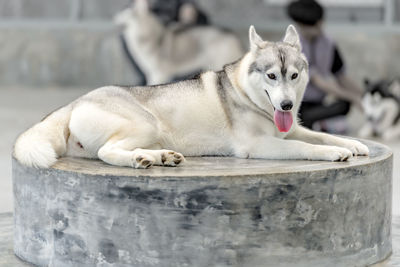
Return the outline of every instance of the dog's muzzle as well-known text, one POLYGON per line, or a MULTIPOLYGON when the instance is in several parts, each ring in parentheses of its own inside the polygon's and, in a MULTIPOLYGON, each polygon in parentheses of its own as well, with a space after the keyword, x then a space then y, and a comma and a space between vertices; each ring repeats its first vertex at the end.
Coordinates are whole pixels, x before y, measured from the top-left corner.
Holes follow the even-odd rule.
POLYGON ((280 105, 282 109, 282 110, 286 111, 290 111, 293 107, 293 102, 289 100, 285 100, 281 102, 280 105))

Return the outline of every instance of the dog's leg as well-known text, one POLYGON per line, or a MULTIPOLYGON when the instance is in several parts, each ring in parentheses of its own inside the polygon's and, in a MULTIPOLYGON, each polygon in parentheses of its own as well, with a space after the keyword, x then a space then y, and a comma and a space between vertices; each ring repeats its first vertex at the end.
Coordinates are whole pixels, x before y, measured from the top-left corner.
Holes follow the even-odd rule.
POLYGON ((247 142, 238 142, 238 145, 235 150, 235 156, 246 158, 282 159, 301 159, 316 160, 339 161, 344 161, 353 156, 352 153, 349 149, 333 146, 316 145, 294 140, 287 140, 274 137, 262 137, 252 140, 252 145, 247 142), (246 146, 241 145, 246 143, 246 146))
POLYGON ((391 128, 396 118, 399 113, 399 108, 398 103, 393 100, 388 102, 384 104, 384 109, 383 113, 384 115, 377 126, 377 130, 379 135, 383 137, 384 136, 386 131, 391 128))
POLYGON ((170 76, 166 74, 158 73, 152 73, 148 75, 148 82, 147 80, 148 85, 152 85, 161 84, 167 83, 172 81, 173 77, 170 76))
POLYGON ((98 154, 98 158, 109 164, 119 166, 126 166, 136 168, 147 168, 153 165, 157 161, 151 154, 145 153, 142 149, 134 147, 132 140, 128 139, 124 139, 116 141, 111 140, 107 142, 99 149, 98 154))
POLYGON ((185 160, 184 156, 180 153, 170 150, 163 150, 165 149, 159 150, 141 149, 137 151, 139 152, 140 150, 143 154, 147 154, 152 156, 155 160, 154 165, 166 166, 170 166, 173 167, 179 165, 179 164, 184 162, 185 160))
POLYGON ((98 154, 99 159, 103 160, 103 161, 112 165, 123 166, 127 166, 137 168, 147 168, 153 165, 176 166, 181 163, 184 162, 184 158, 182 154, 169 150, 154 150, 137 148, 133 139, 134 138, 126 138, 118 141, 110 140, 99 149, 98 154))
POLYGON ((313 144, 317 144, 335 146, 342 147, 347 149, 351 151, 353 155, 369 155, 369 150, 367 146, 358 141, 339 137, 324 133, 316 132, 305 128, 301 126, 297 126, 297 128, 291 133, 287 137, 287 139, 291 139, 298 140, 313 144))

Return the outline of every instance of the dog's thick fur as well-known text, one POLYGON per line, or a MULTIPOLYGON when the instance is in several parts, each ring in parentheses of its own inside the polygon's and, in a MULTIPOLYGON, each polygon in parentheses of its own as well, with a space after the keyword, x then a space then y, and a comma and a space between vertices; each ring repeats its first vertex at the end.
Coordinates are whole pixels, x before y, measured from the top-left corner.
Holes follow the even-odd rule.
POLYGON ((129 53, 133 57, 145 76, 148 84, 152 85, 174 81, 173 80, 178 77, 182 77, 205 70, 220 70, 224 64, 237 60, 244 54, 240 41, 235 35, 212 26, 196 26, 184 28, 173 25, 164 26, 150 10, 149 11, 147 0, 136 0, 131 7, 120 12, 115 19, 115 23, 123 27, 123 36, 129 53))
POLYGON ((216 72, 209 71, 202 74, 197 78, 176 83, 149 87, 124 87, 108 86, 93 91, 53 113, 20 136, 15 145, 15 157, 25 165, 39 167, 48 167, 55 163, 58 157, 66 155, 79 157, 98 158, 112 165, 146 168, 152 165, 175 166, 184 161, 184 156, 221 155, 245 158, 284 159, 299 159, 341 161, 346 160, 354 155, 368 155, 368 148, 360 142, 311 131, 300 126, 295 119, 288 132, 279 132, 274 121, 274 111, 282 114, 295 116, 299 108, 308 79, 308 65, 305 57, 301 52, 299 37, 294 27, 290 25, 282 42, 275 43, 263 41, 251 26, 249 33, 251 49, 240 61, 226 65, 222 71, 216 72), (294 104, 283 106, 288 101, 294 104), (273 73, 276 79, 271 79, 273 73))

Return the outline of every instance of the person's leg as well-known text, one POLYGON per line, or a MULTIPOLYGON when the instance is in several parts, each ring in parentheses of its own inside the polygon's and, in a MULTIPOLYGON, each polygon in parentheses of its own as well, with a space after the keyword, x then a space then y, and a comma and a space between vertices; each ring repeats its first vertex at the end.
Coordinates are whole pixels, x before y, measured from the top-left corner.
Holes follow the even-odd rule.
POLYGON ((326 119, 342 115, 346 115, 349 112, 351 104, 347 101, 344 101, 340 100, 328 106, 323 110, 322 111, 320 115, 322 118, 320 119, 326 119))
POLYGON ((314 122, 316 121, 314 117, 315 110, 316 110, 320 109, 321 105, 317 103, 305 102, 303 102, 300 108, 298 116, 299 116, 301 123, 303 126, 308 128, 311 129, 314 122))
POLYGON ((299 116, 304 126, 311 129, 313 124, 317 121, 334 117, 341 115, 345 115, 349 112, 350 108, 350 103, 346 101, 338 101, 328 106, 325 106, 321 104, 304 102, 301 107, 299 114, 299 116))

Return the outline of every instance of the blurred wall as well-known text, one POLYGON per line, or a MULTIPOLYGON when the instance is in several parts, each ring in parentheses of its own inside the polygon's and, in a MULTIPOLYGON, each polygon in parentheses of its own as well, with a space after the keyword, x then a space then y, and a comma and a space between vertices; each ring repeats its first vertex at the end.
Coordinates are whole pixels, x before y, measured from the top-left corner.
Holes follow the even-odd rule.
MULTIPOLYGON (((0 86, 23 85, 36 87, 51 86, 95 87, 107 84, 135 84, 136 76, 123 52, 119 38, 119 31, 112 25, 112 18, 115 13, 128 5, 130 0, 19 0, 0 0, 0 86)), ((380 21, 379 10, 370 10, 354 9, 358 12, 348 10, 350 21, 342 25, 336 23, 336 18, 343 20, 343 12, 328 14, 327 30, 337 41, 345 58, 350 74, 360 82, 365 77, 375 78, 397 76, 400 72, 399 54, 400 50, 400 33, 399 26, 386 27, 375 24, 370 27, 368 23, 380 21), (355 20, 357 25, 351 25, 355 20)), ((198 0, 199 5, 210 14, 210 19, 218 25, 231 29, 238 33, 245 46, 247 45, 247 29, 250 24, 255 24, 261 35, 270 40, 279 40, 288 22, 282 6, 268 6, 262 0, 217 0, 198 0)))
POLYGON ((82 1, 74 0, 0 0, 0 86, 18 85, 35 86, 90 86, 94 87, 109 84, 131 84, 135 82, 136 76, 122 50, 119 38, 119 31, 112 25, 112 18, 116 12, 128 6, 130 0, 86 0, 82 1))

